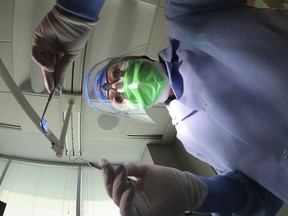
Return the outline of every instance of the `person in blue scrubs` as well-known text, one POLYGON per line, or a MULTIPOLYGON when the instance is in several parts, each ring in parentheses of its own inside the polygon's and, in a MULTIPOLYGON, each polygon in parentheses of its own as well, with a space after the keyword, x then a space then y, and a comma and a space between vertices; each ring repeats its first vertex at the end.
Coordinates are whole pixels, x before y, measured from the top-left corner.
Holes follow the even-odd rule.
MULTIPOLYGON (((166 75, 163 86, 151 101, 144 101, 142 93, 130 91, 141 104, 144 109, 154 104, 166 92, 167 107, 177 130, 177 135, 189 153, 217 168, 219 175, 209 179, 156 166, 124 165, 114 171, 106 161, 102 166, 107 192, 125 215, 151 215, 171 215, 188 210, 200 212, 209 212, 220 215, 275 215, 283 203, 288 203, 288 99, 287 95, 288 81, 288 23, 287 10, 282 9, 264 10, 247 6, 243 0, 166 0, 164 10, 168 28, 169 46, 159 53, 159 61, 154 61, 146 57, 120 59, 121 64, 127 62, 124 70, 140 65, 151 68, 151 74, 161 73, 166 75), (185 189, 178 195, 163 195, 161 184, 157 185, 158 174, 164 172, 171 189, 180 182, 185 189), (163 199, 164 204, 161 208, 151 201, 151 197, 163 199), (191 196, 183 191, 197 191, 197 197, 191 201, 191 196), (142 179, 136 182, 127 179, 128 173, 142 179), (178 211, 161 212, 158 208, 163 209, 165 205, 178 211), (152 190, 144 183, 149 181, 157 186, 152 190), (192 203, 183 206, 180 197, 192 203), (167 94, 167 85, 172 94, 167 94)), ((47 90, 51 91, 55 86, 61 90, 66 69, 81 51, 89 37, 94 26, 97 22, 104 1, 90 0, 57 0, 55 6, 47 15, 35 30, 32 46, 32 57, 41 66, 47 90)), ((135 99, 128 98, 128 89, 124 95, 114 82, 99 80, 99 91, 104 98, 117 103, 127 100, 131 105, 135 99), (112 85, 104 86, 105 82, 112 85)), ((110 67, 107 67, 101 74, 107 74, 110 67)), ((180 186, 171 191, 181 191, 180 186)))

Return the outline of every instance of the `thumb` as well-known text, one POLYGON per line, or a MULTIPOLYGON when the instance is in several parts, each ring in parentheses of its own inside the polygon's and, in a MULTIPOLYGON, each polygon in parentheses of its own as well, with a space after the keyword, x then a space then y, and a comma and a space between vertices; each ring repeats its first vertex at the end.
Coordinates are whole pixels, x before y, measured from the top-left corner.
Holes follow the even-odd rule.
POLYGON ((129 163, 125 163, 124 166, 127 171, 127 175, 129 176, 133 176, 137 178, 142 178, 146 174, 148 167, 148 165, 143 164, 139 164, 128 162, 129 163))
POLYGON ((98 166, 101 167, 102 174, 104 182, 104 185, 107 193, 112 199, 113 188, 113 184, 114 180, 115 172, 113 165, 109 163, 106 159, 102 159, 98 162, 98 166))
POLYGON ((133 183, 133 182, 129 181, 131 182, 127 182, 126 188, 121 197, 120 204, 119 203, 120 210, 120 214, 123 216, 140 216, 140 214, 137 209, 134 203, 135 195, 135 187, 133 183))
POLYGON ((62 89, 63 88, 63 84, 66 72, 67 72, 69 66, 70 66, 77 56, 78 55, 69 54, 65 54, 57 63, 55 67, 54 74, 54 76, 56 87, 58 91, 62 89))
POLYGON ((127 171, 123 165, 121 165, 116 169, 115 174, 115 176, 113 186, 113 193, 112 195, 114 203, 118 206, 119 206, 123 192, 127 189, 126 188, 128 181, 127 175, 127 171))
POLYGON ((44 70, 48 72, 54 72, 54 69, 57 59, 55 54, 38 46, 33 46, 32 51, 32 56, 31 56, 34 61, 44 70))
POLYGON ((113 187, 113 200, 116 205, 120 207, 120 212, 122 216, 138 216, 140 215, 134 203, 136 197, 135 196, 136 189, 135 188, 134 181, 127 178, 127 172, 126 168, 122 165, 121 165, 116 169, 115 173, 115 177, 113 187))
POLYGON ((49 72, 42 67, 41 66, 41 70, 44 78, 44 83, 45 87, 49 93, 54 89, 55 85, 54 74, 51 72, 49 72))

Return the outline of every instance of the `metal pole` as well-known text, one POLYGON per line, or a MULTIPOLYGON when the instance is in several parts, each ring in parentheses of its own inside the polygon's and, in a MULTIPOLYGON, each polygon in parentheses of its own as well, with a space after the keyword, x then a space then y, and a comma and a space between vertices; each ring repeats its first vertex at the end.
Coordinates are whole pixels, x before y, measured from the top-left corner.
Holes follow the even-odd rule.
POLYGON ((60 146, 62 149, 62 151, 61 156, 56 155, 57 157, 61 157, 63 152, 64 147, 65 139, 67 132, 67 130, 68 128, 71 115, 73 106, 74 106, 74 102, 73 101, 69 101, 69 105, 65 118, 64 123, 60 137, 60 146))

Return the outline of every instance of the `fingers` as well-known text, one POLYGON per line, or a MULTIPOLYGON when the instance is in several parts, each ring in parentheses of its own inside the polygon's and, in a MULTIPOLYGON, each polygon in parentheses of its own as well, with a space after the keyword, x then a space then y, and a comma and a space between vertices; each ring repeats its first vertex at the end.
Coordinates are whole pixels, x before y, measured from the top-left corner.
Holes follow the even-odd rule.
POLYGON ((133 181, 128 179, 127 172, 126 168, 122 165, 120 165, 117 169, 115 173, 115 177, 113 187, 113 199, 114 203, 120 207, 120 214, 123 216, 137 216, 139 215, 136 209, 134 204, 135 192, 135 186, 133 182, 133 181))
POLYGON ((88 165, 99 170, 103 169, 97 164, 92 162, 88 162, 88 165))
POLYGON ((135 188, 132 182, 128 182, 127 185, 126 189, 123 193, 121 198, 119 208, 120 206, 120 212, 121 216, 136 216, 140 215, 135 207, 134 202, 135 192, 135 188))
POLYGON ((32 50, 32 59, 42 68, 46 71, 48 72, 52 72, 54 71, 54 67, 56 62, 56 60, 53 55, 51 55, 47 53, 42 53, 33 49, 32 50))
POLYGON ((57 61, 57 57, 53 54, 47 51, 41 50, 36 46, 34 47, 33 45, 32 52, 32 59, 40 66, 44 79, 44 83, 45 87, 49 93, 54 89, 55 84, 54 73, 53 75, 55 65, 57 61))
POLYGON ((115 173, 114 168, 106 159, 101 159, 98 163, 99 167, 101 167, 102 174, 106 191, 108 195, 112 198, 114 177, 115 173))
POLYGON ((52 39, 48 38, 49 39, 39 36, 38 34, 34 33, 32 44, 32 58, 40 67, 49 72, 54 72, 54 68, 56 63, 56 55, 59 51, 59 47, 58 44, 54 44, 52 39))
POLYGON ((94 25, 89 22, 75 19, 71 19, 64 14, 61 14, 55 6, 42 20, 40 24, 36 28, 33 35, 32 44, 32 57, 35 62, 41 66, 45 78, 47 78, 45 86, 50 93, 55 82, 56 90, 60 91, 63 87, 63 83, 66 71, 71 64, 84 47, 92 31, 94 25), (54 73, 54 83, 52 78, 46 72, 54 73))
POLYGON ((44 79, 44 83, 45 87, 49 93, 53 90, 55 86, 54 73, 46 71, 45 69, 41 67, 41 69, 44 79))
POLYGON ((54 47, 57 45, 49 43, 49 40, 39 37, 33 36, 36 37, 33 44, 32 51, 32 58, 41 68, 44 78, 45 86, 48 92, 51 92, 56 83, 56 88, 59 92, 63 88, 63 84, 66 72, 68 68, 73 62, 77 55, 75 54, 70 54, 64 53, 65 51, 61 49, 61 45, 58 44, 58 47, 54 47), (51 75, 47 74, 48 73, 54 73, 53 79, 51 75))
POLYGON ((119 206, 120 210, 120 214, 123 216, 138 216, 140 215, 137 210, 134 203, 135 195, 135 186, 133 181, 129 179, 128 178, 127 171, 124 165, 121 165, 117 167, 116 171, 114 171, 114 167, 105 159, 101 159, 98 163, 97 167, 101 168, 103 175, 106 190, 109 195, 113 200, 116 205, 119 206))
POLYGON ((122 195, 126 188, 126 186, 128 178, 126 169, 122 166, 124 165, 120 165, 116 170, 115 175, 113 187, 113 200, 115 203, 115 204, 119 206, 121 198, 122 195))
POLYGON ((54 77, 56 85, 56 87, 58 91, 62 89, 63 88, 63 84, 66 72, 67 72, 69 66, 70 66, 77 56, 76 55, 68 54, 64 54, 64 56, 58 61, 57 61, 54 72, 54 77))
POLYGON ((144 164, 137 164, 129 162, 127 163, 125 163, 124 166, 127 171, 127 175, 129 176, 133 176, 137 178, 143 178, 141 177, 145 176, 146 172, 147 172, 148 166, 144 164))
POLYGON ((61 55, 59 55, 49 56, 50 62, 49 64, 47 60, 48 58, 45 60, 46 62, 41 61, 43 60, 38 60, 43 57, 38 58, 39 56, 38 54, 37 59, 38 57, 37 62, 40 66, 43 74, 45 87, 49 93, 54 89, 54 88, 56 84, 56 88, 59 92, 63 87, 63 84, 65 76, 65 74, 68 68, 71 64, 75 58, 75 56, 73 55, 65 54, 62 58, 61 55))

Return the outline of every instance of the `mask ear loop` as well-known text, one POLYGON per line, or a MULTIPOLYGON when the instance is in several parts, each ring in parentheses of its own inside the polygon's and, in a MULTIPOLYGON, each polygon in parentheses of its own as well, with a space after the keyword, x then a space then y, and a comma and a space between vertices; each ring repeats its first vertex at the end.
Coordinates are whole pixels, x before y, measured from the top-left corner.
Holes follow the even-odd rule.
POLYGON ((72 161, 77 161, 79 160, 84 162, 88 164, 89 166, 97 169, 99 170, 103 169, 97 164, 92 162, 90 162, 82 158, 78 157, 77 157, 73 159, 71 157, 72 150, 71 150, 68 155, 69 160, 72 161))

